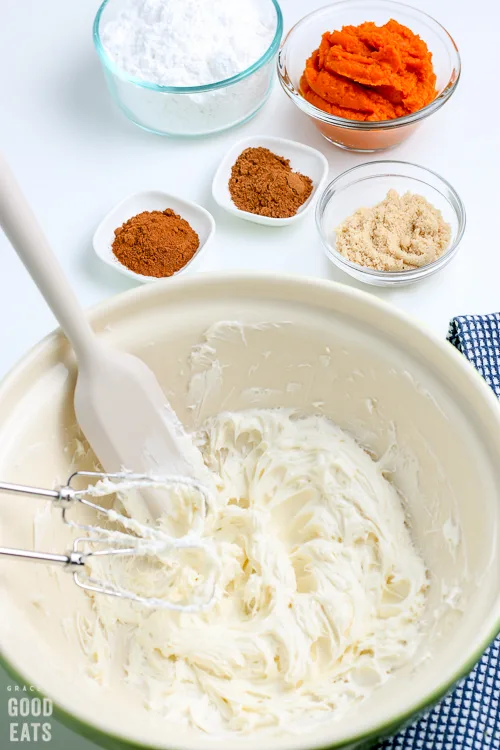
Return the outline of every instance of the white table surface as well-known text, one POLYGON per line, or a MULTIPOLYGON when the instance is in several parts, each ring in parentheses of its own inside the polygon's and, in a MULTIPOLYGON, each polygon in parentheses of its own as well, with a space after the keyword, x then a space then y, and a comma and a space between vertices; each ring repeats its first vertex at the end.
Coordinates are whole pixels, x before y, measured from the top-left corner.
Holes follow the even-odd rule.
MULTIPOLYGON (((278 271, 322 277, 359 286, 410 312, 444 337, 449 319, 457 314, 500 310, 500 250, 498 239, 500 208, 500 137, 498 84, 493 70, 497 64, 500 5, 494 0, 412 0, 412 4, 436 16, 454 36, 461 52, 464 71, 457 92, 441 111, 431 117, 407 143, 390 152, 390 157, 419 163, 440 173, 456 187, 467 208, 467 228, 458 256, 445 271, 420 284, 394 291, 358 285, 325 259, 312 215, 295 226, 274 230, 240 221, 224 213, 212 201, 210 189, 213 174, 228 145, 249 134, 271 134, 302 141, 322 150, 329 160, 331 178, 350 167, 379 156, 346 153, 327 143, 277 86, 269 102, 253 121, 238 129, 208 139, 174 140, 146 134, 127 121, 111 102, 92 43, 91 28, 98 0, 2 0, 0 27, 0 143, 84 307, 132 287, 130 282, 94 258, 90 239, 103 214, 127 194, 155 187, 199 202, 214 214, 217 226, 215 242, 204 257, 203 271, 245 270, 278 271)), ((0 234, 0 375, 4 374, 28 348, 55 326, 55 321, 4 236, 0 234)), ((326 0, 282 0, 286 29, 308 11, 325 4, 326 0)), ((91 745, 58 728, 54 740, 62 747, 89 749, 91 745)), ((2 685, 0 680, 0 720, 4 736, 2 685)))

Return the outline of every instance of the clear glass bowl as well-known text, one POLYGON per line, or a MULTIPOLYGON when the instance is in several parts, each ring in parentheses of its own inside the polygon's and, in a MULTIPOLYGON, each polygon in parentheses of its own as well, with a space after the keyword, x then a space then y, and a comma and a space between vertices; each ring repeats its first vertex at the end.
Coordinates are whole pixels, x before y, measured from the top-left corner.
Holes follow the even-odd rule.
POLYGON ((215 83, 193 87, 162 86, 132 77, 115 65, 108 55, 102 43, 100 33, 101 24, 114 17, 123 6, 123 0, 104 0, 98 11, 94 22, 93 33, 94 43, 99 56, 110 92, 117 105, 131 121, 145 130, 162 135, 194 137, 216 133, 240 124, 252 118, 265 103, 271 91, 274 75, 275 60, 283 32, 282 14, 277 0, 257 0, 264 10, 274 15, 276 19, 276 29, 272 42, 264 55, 251 66, 235 76, 215 83))
POLYGON ((283 41, 278 57, 278 75, 282 87, 298 108, 308 115, 325 138, 339 147, 350 150, 366 152, 374 152, 387 149, 399 144, 412 134, 421 121, 439 109, 451 97, 458 83, 461 68, 460 57, 454 40, 438 22, 422 11, 391 0, 343 0, 316 11, 306 16, 291 29, 283 41), (327 113, 310 104, 300 93, 300 80, 307 60, 320 43, 322 35, 325 31, 339 30, 344 25, 357 25, 366 21, 373 21, 379 26, 392 19, 406 26, 423 39, 432 53, 434 70, 436 74, 438 95, 436 99, 424 108, 408 116, 379 122, 363 122, 337 117, 327 113))
POLYGON ((341 174, 328 185, 317 204, 316 215, 317 226, 328 257, 339 268, 358 280, 375 286, 392 286, 409 284, 427 277, 444 268, 456 254, 465 229, 466 217, 465 208, 458 194, 450 184, 437 174, 421 166, 401 161, 372 161, 355 167, 341 174), (451 225, 451 238, 449 246, 442 256, 435 261, 419 268, 397 272, 379 271, 359 265, 348 260, 335 249, 335 228, 360 207, 370 207, 383 200, 391 187, 402 194, 408 191, 424 196, 430 203, 442 212, 443 218, 451 225))

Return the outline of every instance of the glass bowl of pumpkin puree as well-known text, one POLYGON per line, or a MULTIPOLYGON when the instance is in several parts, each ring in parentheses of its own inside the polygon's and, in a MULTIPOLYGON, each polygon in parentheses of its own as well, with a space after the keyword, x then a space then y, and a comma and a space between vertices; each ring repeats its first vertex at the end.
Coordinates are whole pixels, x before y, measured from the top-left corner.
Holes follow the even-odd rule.
POLYGON ((298 108, 312 119, 315 125, 327 140, 344 149, 365 152, 375 152, 392 148, 407 139, 424 120, 442 107, 454 93, 460 77, 461 65, 458 49, 453 39, 443 26, 424 12, 392 0, 343 0, 310 13, 292 27, 282 43, 278 58, 278 74, 282 87, 298 108))

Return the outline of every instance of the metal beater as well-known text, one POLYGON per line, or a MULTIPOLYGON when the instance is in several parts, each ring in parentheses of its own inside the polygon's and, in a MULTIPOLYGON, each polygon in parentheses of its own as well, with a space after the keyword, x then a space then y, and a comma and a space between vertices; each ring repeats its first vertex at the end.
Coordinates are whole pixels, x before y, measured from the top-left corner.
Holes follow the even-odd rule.
POLYGON ((59 565, 72 572, 75 583, 83 590, 132 600, 151 608, 164 609, 185 612, 199 612, 209 607, 215 597, 218 566, 217 558, 209 543, 205 542, 201 536, 210 499, 209 491, 194 479, 183 477, 160 477, 124 472, 111 474, 98 472, 79 471, 72 474, 64 486, 53 490, 0 482, 0 492, 10 492, 50 499, 55 507, 61 510, 63 522, 70 527, 86 531, 87 535, 75 538, 71 551, 63 554, 0 547, 0 555, 59 565), (182 549, 200 549, 205 553, 209 569, 206 585, 210 594, 202 600, 186 604, 181 604, 160 598, 139 595, 110 582, 97 580, 84 571, 91 558, 118 556, 163 556, 173 551, 182 549), (180 537, 172 537, 162 530, 139 522, 113 509, 106 509, 88 498, 101 496, 132 489, 141 491, 176 486, 184 486, 195 490, 200 500, 193 526, 188 533, 180 537), (69 510, 78 503, 106 517, 111 522, 120 524, 125 531, 110 529, 79 523, 69 518, 69 510), (103 491, 99 491, 99 483, 80 491, 71 485, 79 476, 105 483, 103 491))

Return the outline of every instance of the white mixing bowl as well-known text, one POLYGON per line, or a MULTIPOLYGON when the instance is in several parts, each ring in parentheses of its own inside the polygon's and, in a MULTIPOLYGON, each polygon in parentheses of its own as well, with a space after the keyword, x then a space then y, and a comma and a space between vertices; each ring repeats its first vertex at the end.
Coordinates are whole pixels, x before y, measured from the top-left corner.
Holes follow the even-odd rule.
MULTIPOLYGON (((434 338, 405 316, 363 293, 322 281, 249 276, 215 277, 198 276, 139 288, 99 305, 90 317, 106 342, 139 355, 154 369, 182 420, 190 427, 221 410, 284 406, 325 413, 378 455, 387 449, 396 431, 398 450, 394 452, 394 481, 406 499, 412 532, 432 574, 424 642, 412 665, 398 673, 351 714, 302 737, 258 738, 260 750, 343 747, 392 731, 442 695, 475 661, 500 629, 500 410, 494 397, 470 365, 446 343, 434 338), (221 322, 208 336, 223 367, 222 384, 202 373, 188 388, 192 375, 188 361, 191 347, 202 340, 210 324, 221 322), (227 321, 245 322, 245 336, 227 321)), ((216 742, 168 728, 160 716, 147 711, 119 676, 99 686, 87 673, 88 662, 78 647, 74 624, 75 614, 89 611, 90 602, 69 577, 42 566, 2 560, 0 566, 0 647, 6 667, 25 683, 36 686, 55 701, 56 714, 78 731, 109 748, 136 747, 233 750, 256 748, 256 736, 216 742)), ((0 387, 0 478, 49 487, 72 472, 75 429, 72 396, 75 372, 73 354, 61 336, 53 334, 27 355, 0 387)), ((33 515, 40 510, 40 500, 0 497, 0 545, 33 547, 33 515)), ((56 515, 49 524, 54 549, 63 551, 68 540, 56 515)))

